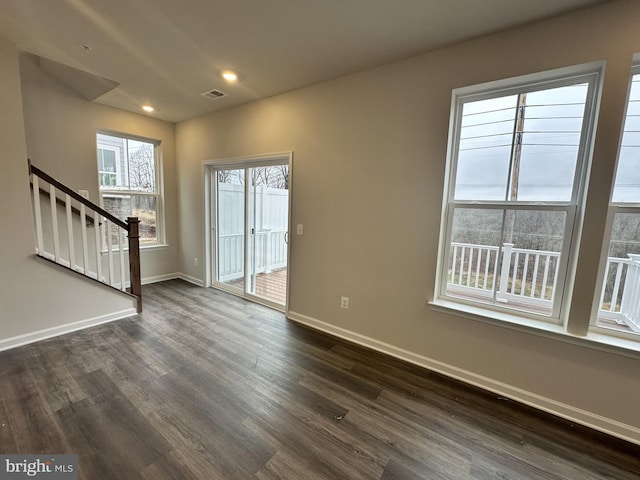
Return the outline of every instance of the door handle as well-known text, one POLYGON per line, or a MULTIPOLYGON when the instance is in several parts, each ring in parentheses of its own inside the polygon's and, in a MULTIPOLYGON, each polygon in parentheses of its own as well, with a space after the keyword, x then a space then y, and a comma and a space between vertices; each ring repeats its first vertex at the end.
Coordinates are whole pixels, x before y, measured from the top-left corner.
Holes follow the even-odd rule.
POLYGON ((285 243, 288 244, 289 236, 289 232, 287 232, 289 231, 285 232, 284 239, 285 243))

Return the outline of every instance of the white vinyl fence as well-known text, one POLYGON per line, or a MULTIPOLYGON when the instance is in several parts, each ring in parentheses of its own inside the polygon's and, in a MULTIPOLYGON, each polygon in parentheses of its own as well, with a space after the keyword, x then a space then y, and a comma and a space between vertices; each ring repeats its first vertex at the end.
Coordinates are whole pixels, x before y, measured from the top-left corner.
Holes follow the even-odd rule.
MULTIPOLYGON (((259 186, 256 189, 255 228, 255 251, 256 273, 267 273, 287 266, 287 254, 286 239, 288 220, 288 190, 259 186)), ((218 187, 218 281, 227 282, 243 277, 244 270, 244 186, 222 183, 218 187)))

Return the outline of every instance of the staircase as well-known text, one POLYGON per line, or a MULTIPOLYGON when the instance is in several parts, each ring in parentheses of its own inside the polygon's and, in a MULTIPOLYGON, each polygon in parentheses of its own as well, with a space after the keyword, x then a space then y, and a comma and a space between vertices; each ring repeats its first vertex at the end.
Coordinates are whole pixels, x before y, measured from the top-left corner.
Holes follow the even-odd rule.
POLYGON ((135 217, 128 217, 126 222, 119 219, 74 191, 33 165, 29 162, 29 173, 31 181, 36 239, 36 255, 79 274, 135 297, 138 313, 142 312, 139 239, 139 219, 135 217))

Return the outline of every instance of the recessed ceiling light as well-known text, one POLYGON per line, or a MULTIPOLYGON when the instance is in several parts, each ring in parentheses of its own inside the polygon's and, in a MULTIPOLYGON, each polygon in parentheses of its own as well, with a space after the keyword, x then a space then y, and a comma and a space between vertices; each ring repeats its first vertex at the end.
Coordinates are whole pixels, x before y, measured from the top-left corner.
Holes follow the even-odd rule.
POLYGON ((229 82, 235 82, 237 79, 238 78, 236 73, 231 71, 226 71, 222 73, 222 77, 229 82))
POLYGON ((154 111, 155 110, 154 107, 153 107, 149 105, 143 105, 142 108, 144 111, 149 112, 149 113, 154 111))

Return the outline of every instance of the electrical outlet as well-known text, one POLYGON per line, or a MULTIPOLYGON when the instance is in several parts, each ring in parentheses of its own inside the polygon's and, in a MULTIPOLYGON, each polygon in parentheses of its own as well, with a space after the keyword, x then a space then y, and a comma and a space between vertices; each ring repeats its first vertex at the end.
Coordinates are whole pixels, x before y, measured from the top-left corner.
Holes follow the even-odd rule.
POLYGON ((341 297, 341 301, 340 304, 341 308, 346 309, 350 308, 349 307, 349 299, 350 298, 342 296, 344 297, 341 297))
POLYGON ((194 266, 198 266, 199 262, 199 260, 196 256, 193 261, 194 265, 194 266))

